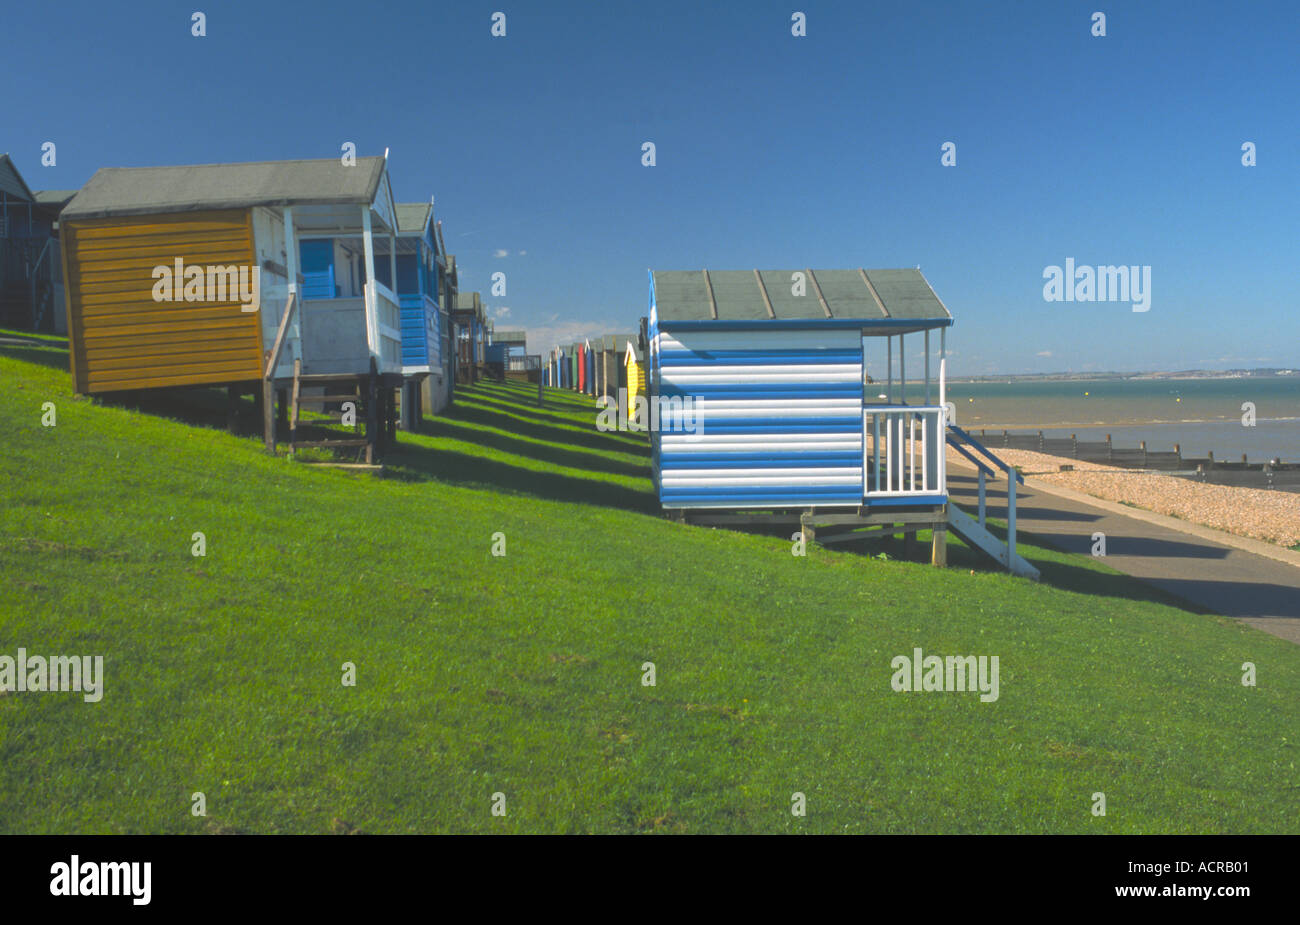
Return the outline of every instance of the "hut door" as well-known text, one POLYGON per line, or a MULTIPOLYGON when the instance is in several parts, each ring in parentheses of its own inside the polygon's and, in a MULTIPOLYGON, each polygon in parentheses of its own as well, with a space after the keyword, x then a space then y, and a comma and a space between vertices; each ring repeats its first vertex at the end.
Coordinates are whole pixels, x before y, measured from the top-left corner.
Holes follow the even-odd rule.
POLYGON ((299 242, 300 263, 301 271, 304 278, 303 299, 328 299, 335 298, 337 293, 335 279, 334 256, 334 242, 330 240, 307 240, 299 242))

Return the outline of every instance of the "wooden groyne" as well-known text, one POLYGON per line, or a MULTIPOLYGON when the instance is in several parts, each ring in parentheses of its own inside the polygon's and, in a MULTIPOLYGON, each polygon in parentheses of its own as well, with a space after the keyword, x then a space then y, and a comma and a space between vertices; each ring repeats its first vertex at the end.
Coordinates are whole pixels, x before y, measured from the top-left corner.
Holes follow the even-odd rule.
POLYGON ((1194 479, 1205 483, 1300 492, 1300 462, 1285 462, 1279 459, 1250 462, 1244 453, 1239 460, 1216 458, 1212 451, 1205 457, 1183 456, 1179 443, 1170 451, 1150 450, 1144 440, 1135 448, 1114 446, 1110 435, 1103 441, 1080 440, 1074 435, 1067 437, 1047 437, 1041 430, 1034 433, 1015 433, 980 430, 980 439, 986 446, 1035 451, 1043 454, 1129 469, 1157 471, 1176 476, 1194 479))

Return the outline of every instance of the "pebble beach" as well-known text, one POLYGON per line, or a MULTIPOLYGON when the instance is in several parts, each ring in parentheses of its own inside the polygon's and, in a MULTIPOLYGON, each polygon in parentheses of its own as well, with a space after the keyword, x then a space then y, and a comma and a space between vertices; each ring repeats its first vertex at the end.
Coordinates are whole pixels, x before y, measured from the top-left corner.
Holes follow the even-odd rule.
MULTIPOLYGON (((996 454, 1010 465, 1020 467, 1023 475, 1050 485, 1057 485, 1113 502, 1122 503, 1237 535, 1289 547, 1300 544, 1300 495, 1290 492, 1208 484, 1159 473, 1119 468, 1024 450, 997 448, 996 454), (1073 466, 1073 471, 1061 471, 1061 465, 1073 466)), ((968 465, 962 457, 949 450, 950 464, 968 465)))

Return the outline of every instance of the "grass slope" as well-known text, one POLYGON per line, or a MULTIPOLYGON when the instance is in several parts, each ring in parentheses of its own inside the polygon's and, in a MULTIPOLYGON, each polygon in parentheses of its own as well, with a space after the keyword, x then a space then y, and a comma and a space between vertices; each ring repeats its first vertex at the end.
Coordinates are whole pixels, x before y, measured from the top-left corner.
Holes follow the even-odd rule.
POLYGON ((62 348, 0 343, 3 509, 0 519, 0 654, 104 654, 107 679, 101 703, 70 693, 0 695, 0 832, 1298 832, 1296 703, 1300 700, 1300 650, 1220 617, 1191 613, 1092 561, 1023 545, 1047 580, 1037 584, 970 567, 944 569, 816 549, 797 559, 787 539, 679 526, 655 516, 644 441, 594 432, 589 401, 553 390, 540 410, 518 386, 483 386, 460 393, 454 410, 402 439, 388 478, 319 469, 264 455, 256 439, 73 397, 62 348), (890 660, 919 646, 929 653, 999 655, 1001 699, 985 704, 975 694, 893 693, 890 660), (1258 665, 1259 687, 1240 685, 1242 662, 1258 665), (807 794, 808 816, 791 816, 792 792, 807 794), (45 401, 56 403, 57 427, 40 426, 45 401), (207 556, 191 556, 193 532, 206 534, 207 556), (207 817, 191 815, 191 795, 205 793, 207 817), (656 664, 657 686, 641 685, 643 662, 656 664), (1095 791, 1106 793, 1107 816, 1090 814, 1095 791), (340 684, 346 661, 356 663, 356 687, 340 684), (507 556, 490 555, 495 532, 505 533, 507 556), (491 815, 495 792, 505 793, 507 815, 491 815))

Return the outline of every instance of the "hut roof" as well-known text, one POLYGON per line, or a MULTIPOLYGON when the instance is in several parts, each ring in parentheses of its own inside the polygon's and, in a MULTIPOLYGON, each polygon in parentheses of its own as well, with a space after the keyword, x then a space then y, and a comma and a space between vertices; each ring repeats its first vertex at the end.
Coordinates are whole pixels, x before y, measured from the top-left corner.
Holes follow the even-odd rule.
POLYGON ((918 269, 848 270, 802 270, 686 271, 657 271, 652 273, 655 310, 659 324, 678 322, 723 322, 758 325, 765 322, 800 323, 826 322, 925 328, 951 324, 952 317, 918 269), (795 274, 803 274, 803 294, 794 295, 795 274))
POLYGON ((375 199, 384 169, 383 157, 360 157, 353 166, 344 166, 338 158, 135 168, 100 168, 65 208, 62 217, 67 220, 109 216, 240 208, 262 205, 336 204, 367 203, 375 199))
POLYGON ((65 205, 77 194, 78 190, 39 190, 34 192, 35 200, 37 204, 49 207, 61 207, 65 205))
POLYGON ((398 232, 404 234, 422 234, 428 226, 432 211, 432 203, 395 203, 398 232))
POLYGON ((455 297, 454 310, 459 311, 473 311, 480 320, 485 320, 485 311, 479 292, 475 291, 468 292, 458 292, 455 297))
POLYGON ((21 175, 8 153, 0 154, 0 190, 4 191, 9 197, 17 197, 30 202, 35 202, 36 198, 21 175))
POLYGON ((603 350, 610 351, 625 352, 627 342, 637 342, 637 336, 630 334, 617 334, 613 335, 605 335, 602 341, 603 350))

